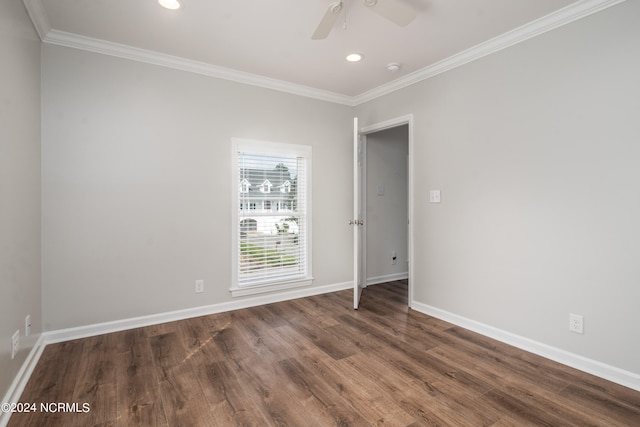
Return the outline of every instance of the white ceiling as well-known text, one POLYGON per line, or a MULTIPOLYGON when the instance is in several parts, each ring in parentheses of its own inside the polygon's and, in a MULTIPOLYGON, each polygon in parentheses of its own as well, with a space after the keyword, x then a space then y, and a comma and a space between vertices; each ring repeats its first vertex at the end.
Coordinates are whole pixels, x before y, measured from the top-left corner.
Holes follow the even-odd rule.
POLYGON ((546 23, 553 16, 560 17, 558 26, 567 20, 568 10, 579 9, 583 15, 596 4, 611 3, 605 0, 398 0, 417 12, 417 18, 406 27, 399 27, 366 8, 360 0, 347 0, 346 11, 347 29, 342 29, 342 17, 326 40, 311 40, 311 36, 332 0, 181 0, 184 7, 176 12, 159 7, 156 0, 23 0, 44 41, 101 51, 118 50, 124 45, 136 48, 134 55, 170 58, 172 63, 183 59, 196 66, 213 66, 217 71, 231 75, 236 71, 330 93, 343 97, 352 98, 405 79, 487 41, 536 20, 546 23), (351 51, 365 54, 365 59, 359 63, 348 63, 344 58, 351 51), (385 67, 390 61, 402 64, 400 71, 392 74, 385 67))

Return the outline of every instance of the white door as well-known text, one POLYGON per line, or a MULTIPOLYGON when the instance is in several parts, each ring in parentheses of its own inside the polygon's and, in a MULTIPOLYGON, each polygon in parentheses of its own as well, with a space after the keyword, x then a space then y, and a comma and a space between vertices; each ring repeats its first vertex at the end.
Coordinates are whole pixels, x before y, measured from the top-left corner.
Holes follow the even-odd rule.
POLYGON ((364 258, 362 254, 362 228, 363 223, 362 216, 362 153, 357 116, 354 120, 353 140, 354 150, 354 207, 353 218, 350 222, 353 228, 354 246, 354 309, 358 309, 361 295, 364 287, 363 272, 363 266, 364 258))

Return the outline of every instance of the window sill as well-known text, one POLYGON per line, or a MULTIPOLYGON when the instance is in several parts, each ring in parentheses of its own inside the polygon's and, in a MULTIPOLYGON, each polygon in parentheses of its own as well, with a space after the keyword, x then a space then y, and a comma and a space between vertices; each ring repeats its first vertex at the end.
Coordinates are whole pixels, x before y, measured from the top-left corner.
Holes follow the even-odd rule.
POLYGON ((302 287, 309 286, 313 283, 313 277, 292 281, 271 283, 267 284, 242 287, 233 287, 229 289, 233 297, 238 297, 283 290, 285 290, 302 287))

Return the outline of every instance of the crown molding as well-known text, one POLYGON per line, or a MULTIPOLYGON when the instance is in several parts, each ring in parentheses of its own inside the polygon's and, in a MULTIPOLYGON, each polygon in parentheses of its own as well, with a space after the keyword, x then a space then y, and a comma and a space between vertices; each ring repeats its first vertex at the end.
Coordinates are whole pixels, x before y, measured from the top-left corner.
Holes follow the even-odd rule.
POLYGON ((352 98, 352 103, 356 106, 396 91, 481 58, 512 46, 585 17, 623 2, 627 0, 581 0, 552 13, 456 54, 436 63, 356 96, 352 98))
POLYGON ((60 31, 53 29, 46 34, 43 42, 61 46, 74 48, 166 67, 241 83, 335 103, 352 106, 352 97, 335 93, 254 74, 170 55, 98 39, 60 31))
POLYGON ((23 2, 30 18, 41 40, 44 40, 47 34, 51 31, 51 27, 49 23, 47 18, 46 13, 41 0, 23 0, 23 2))
POLYGON ((223 79, 349 106, 357 106, 471 62, 616 5, 627 0, 580 0, 557 11, 428 66, 356 96, 350 96, 297 84, 174 56, 52 29, 49 23, 41 0, 22 0, 42 41, 47 43, 99 53, 223 79))

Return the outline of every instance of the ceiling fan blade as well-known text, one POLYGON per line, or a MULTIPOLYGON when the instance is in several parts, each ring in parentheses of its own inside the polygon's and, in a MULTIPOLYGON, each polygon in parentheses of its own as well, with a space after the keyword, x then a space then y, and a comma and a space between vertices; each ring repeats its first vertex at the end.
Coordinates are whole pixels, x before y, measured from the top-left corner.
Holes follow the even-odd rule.
POLYGON ((330 4, 321 21, 312 36, 312 40, 318 40, 327 38, 339 16, 341 11, 343 7, 343 1, 342 0, 330 4))
POLYGON ((363 0, 364 4, 376 13, 400 26, 406 26, 415 19, 416 13, 410 8, 397 0, 363 0))

